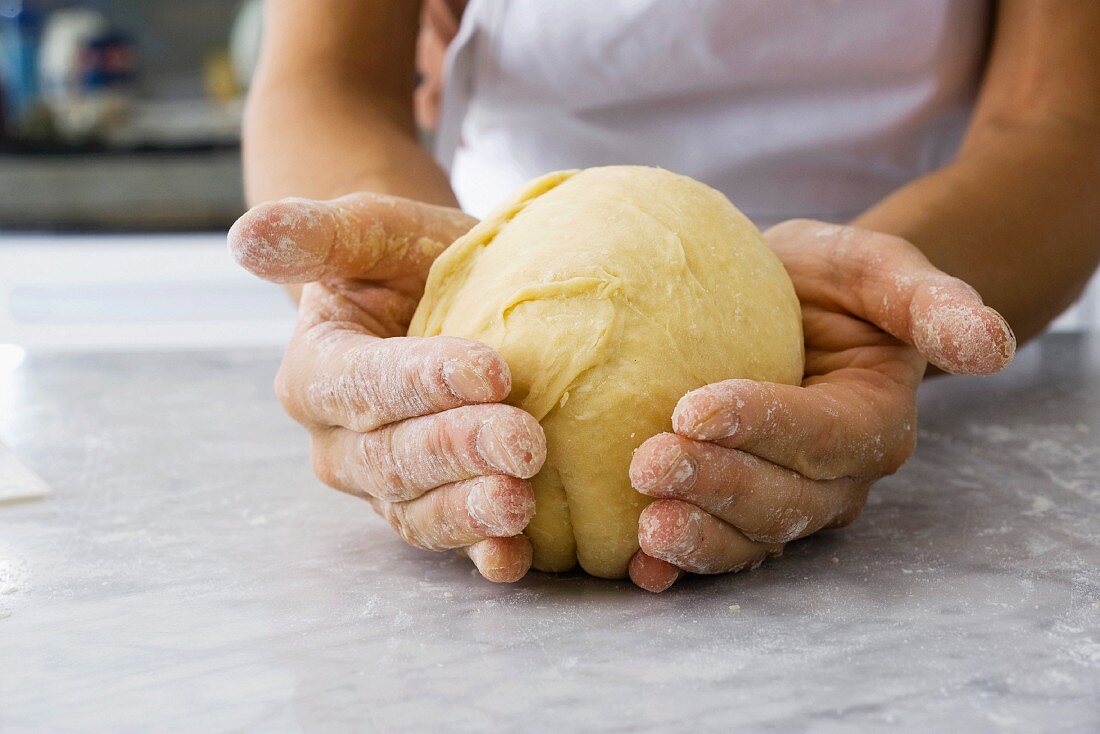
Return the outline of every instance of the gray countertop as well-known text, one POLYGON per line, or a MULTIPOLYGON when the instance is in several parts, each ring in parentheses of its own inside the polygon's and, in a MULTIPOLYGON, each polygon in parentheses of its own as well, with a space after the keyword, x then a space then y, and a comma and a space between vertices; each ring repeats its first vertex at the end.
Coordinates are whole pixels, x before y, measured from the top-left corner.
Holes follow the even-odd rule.
POLYGON ((324 488, 310 475, 303 432, 282 415, 269 387, 279 358, 272 352, 32 355, 14 375, 0 377, 0 437, 54 489, 49 499, 0 505, 0 730, 7 731, 641 731, 947 731, 1096 732, 1100 722, 1100 347, 1083 336, 1046 337, 997 378, 937 380, 922 389, 919 452, 900 473, 879 483, 862 518, 852 527, 792 544, 784 557, 737 576, 691 579, 661 596, 580 575, 533 575, 510 587, 480 581, 463 558, 408 549, 359 501, 324 488))

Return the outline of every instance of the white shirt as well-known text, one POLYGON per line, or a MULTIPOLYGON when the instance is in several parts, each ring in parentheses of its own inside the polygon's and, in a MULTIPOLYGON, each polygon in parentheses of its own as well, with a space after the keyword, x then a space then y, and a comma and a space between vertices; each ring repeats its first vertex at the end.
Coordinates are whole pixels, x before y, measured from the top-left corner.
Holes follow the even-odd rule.
POLYGON ((907 182, 951 160, 970 114, 986 53, 991 8, 982 0, 472 0, 446 58, 444 95, 437 150, 463 207, 479 217, 524 181, 551 170, 609 164, 650 164, 692 176, 721 190, 762 227, 792 216, 846 221, 907 182))

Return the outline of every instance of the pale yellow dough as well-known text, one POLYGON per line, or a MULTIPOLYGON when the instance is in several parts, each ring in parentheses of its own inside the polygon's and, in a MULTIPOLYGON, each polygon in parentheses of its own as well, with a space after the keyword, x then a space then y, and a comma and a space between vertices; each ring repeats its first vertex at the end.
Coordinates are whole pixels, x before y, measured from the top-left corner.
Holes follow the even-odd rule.
POLYGON ((534 548, 534 568, 549 571, 568 570, 578 562, 589 574, 621 578, 638 546, 637 528, 639 513, 650 500, 631 489, 628 469, 633 451, 648 437, 671 428, 671 414, 679 398, 694 388, 734 377, 798 384, 804 371, 800 308, 788 276, 753 224, 718 191, 687 177, 648 167, 615 166, 553 173, 530 182, 442 254, 431 269, 425 295, 409 328, 412 335, 452 335, 478 340, 498 349, 511 368, 513 387, 507 402, 533 413, 546 432, 549 458, 533 481, 537 512, 526 532, 534 548))

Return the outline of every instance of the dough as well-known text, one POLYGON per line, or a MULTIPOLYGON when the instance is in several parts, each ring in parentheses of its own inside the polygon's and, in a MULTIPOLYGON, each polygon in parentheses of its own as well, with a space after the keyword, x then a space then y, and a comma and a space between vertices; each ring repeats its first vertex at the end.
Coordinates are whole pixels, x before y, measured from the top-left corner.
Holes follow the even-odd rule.
POLYGON ((798 384, 804 371, 801 313, 790 279, 753 224, 719 192, 695 180, 660 169, 632 166, 616 166, 552 173, 530 182, 449 248, 435 261, 410 329, 410 335, 451 335, 478 340, 498 349, 511 368, 513 387, 507 402, 534 414, 546 432, 548 455, 544 467, 533 480, 537 511, 526 532, 533 546, 535 569, 563 572, 578 563, 593 576, 622 578, 636 549, 638 515, 650 499, 632 490, 627 473, 633 451, 648 437, 671 429, 671 413, 682 394, 709 383, 738 377, 798 384))

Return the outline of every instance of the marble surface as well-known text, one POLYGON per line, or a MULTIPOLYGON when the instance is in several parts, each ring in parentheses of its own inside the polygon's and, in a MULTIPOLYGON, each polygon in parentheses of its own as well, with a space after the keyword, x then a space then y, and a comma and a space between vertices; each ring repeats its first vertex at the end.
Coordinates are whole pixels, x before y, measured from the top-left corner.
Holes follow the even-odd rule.
POLYGON ((1096 732, 1100 727, 1100 355, 1095 340, 1060 335, 1028 349, 1008 373, 989 380, 949 379, 924 386, 918 454, 900 473, 880 483, 856 525, 791 545, 784 557, 740 576, 692 579, 661 596, 577 575, 533 575, 511 587, 481 581, 459 556, 418 552, 401 544, 363 503, 324 488, 310 475, 303 432, 282 416, 269 388, 279 355, 268 351, 183 353, 32 355, 0 384, 0 438, 54 490, 46 500, 0 505, 0 732, 255 731, 919 731, 1096 732))

